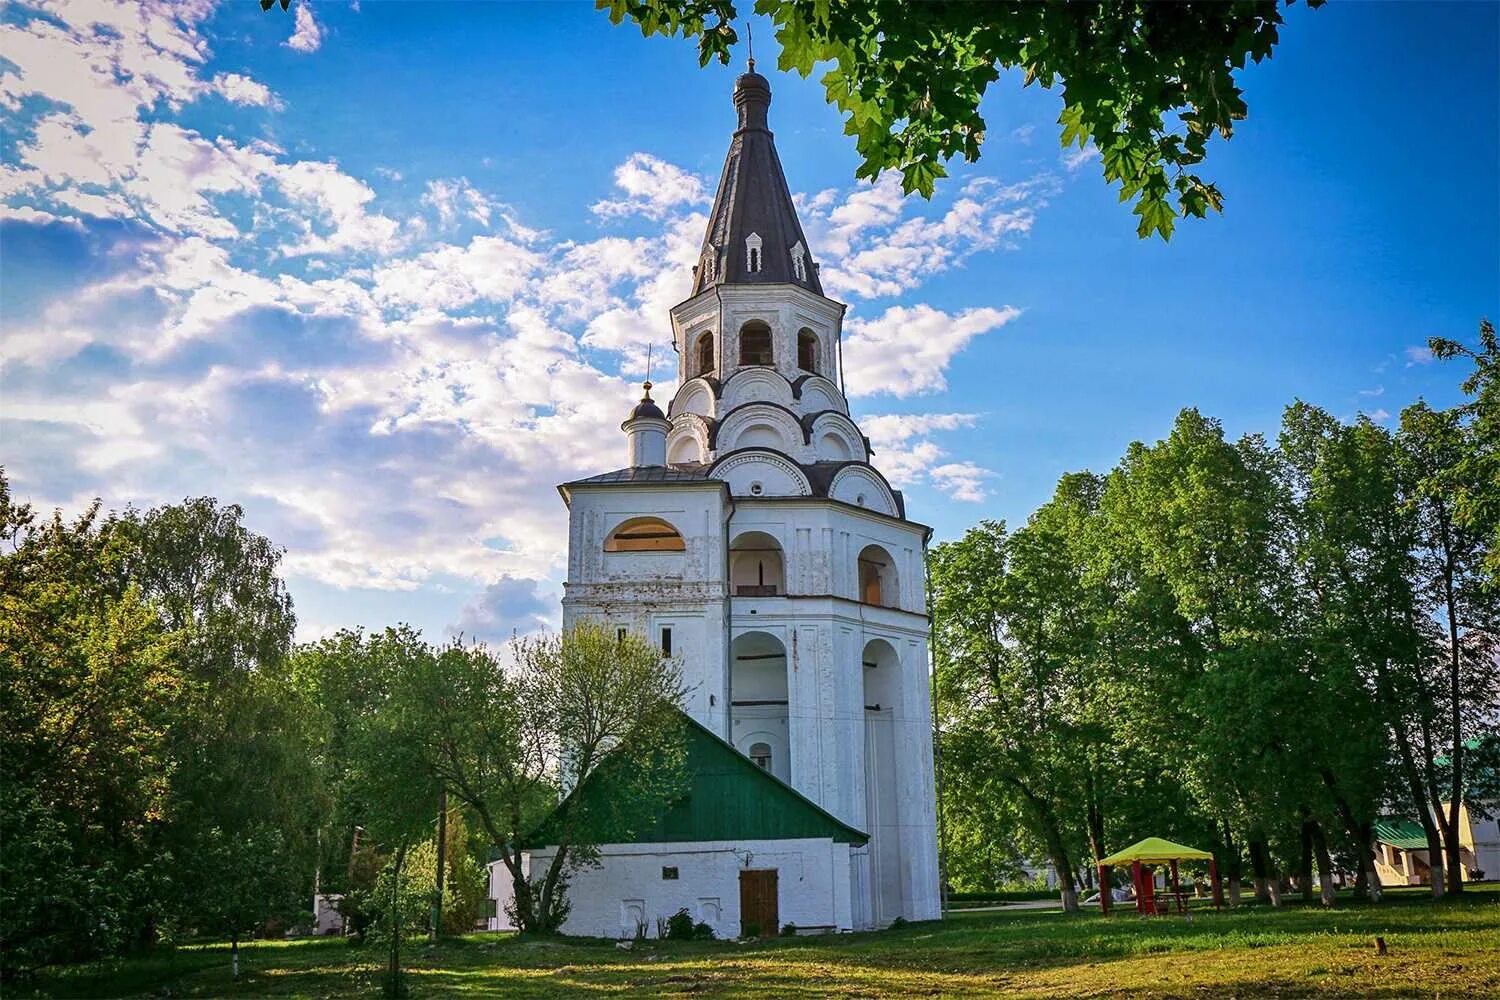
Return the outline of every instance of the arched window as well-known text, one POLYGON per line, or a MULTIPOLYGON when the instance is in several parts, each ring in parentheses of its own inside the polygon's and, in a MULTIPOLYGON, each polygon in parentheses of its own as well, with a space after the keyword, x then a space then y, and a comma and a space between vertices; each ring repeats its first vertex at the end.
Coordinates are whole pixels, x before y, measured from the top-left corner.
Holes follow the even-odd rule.
POLYGON ((762 769, 768 771, 772 771, 772 750, 768 743, 758 742, 750 746, 749 756, 753 763, 762 769))
POLYGON ((859 580, 859 600, 863 603, 893 608, 899 607, 899 590, 894 560, 884 549, 876 545, 868 545, 860 553, 857 560, 859 580))
POLYGON ((761 321, 751 321, 740 329, 740 365, 774 365, 774 360, 771 328, 761 321))
POLYGON ((658 518, 642 517, 628 520, 619 525, 605 541, 604 548, 605 552, 685 552, 685 543, 680 533, 668 523, 658 518))
POLYGON ((697 342, 697 375, 703 375, 712 372, 715 368, 713 336, 711 332, 704 332, 697 342))
POLYGON ((790 250, 793 274, 794 278, 799 281, 806 281, 806 270, 805 249, 799 240, 790 250))
POLYGON ((816 335, 809 328, 804 328, 798 332, 798 367, 805 371, 817 373, 818 343, 816 335))

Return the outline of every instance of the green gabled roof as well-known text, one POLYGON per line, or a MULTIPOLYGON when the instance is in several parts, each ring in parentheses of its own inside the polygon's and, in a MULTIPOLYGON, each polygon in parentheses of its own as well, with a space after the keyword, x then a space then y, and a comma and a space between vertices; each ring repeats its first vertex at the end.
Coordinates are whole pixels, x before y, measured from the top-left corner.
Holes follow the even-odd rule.
MULTIPOLYGON (((840 820, 758 765, 685 713, 680 713, 684 726, 686 790, 629 831, 601 842, 638 843, 825 838, 858 846, 869 842, 867 835, 840 820)), ((589 810, 589 803, 601 803, 616 793, 610 767, 602 766, 569 796, 581 796, 584 812, 610 813, 608 809, 589 810)), ((555 812, 525 839, 524 848, 535 848, 555 842, 555 812)))
POLYGON ((1425 850, 1428 846, 1424 830, 1418 822, 1398 817, 1383 817, 1376 820, 1372 826, 1376 841, 1404 850, 1425 850))

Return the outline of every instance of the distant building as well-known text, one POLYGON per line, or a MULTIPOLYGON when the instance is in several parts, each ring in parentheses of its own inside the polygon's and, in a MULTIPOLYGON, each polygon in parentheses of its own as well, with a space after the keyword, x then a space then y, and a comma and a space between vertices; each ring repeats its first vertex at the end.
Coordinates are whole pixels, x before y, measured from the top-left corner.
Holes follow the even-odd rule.
MULTIPOLYGON (((571 519, 564 625, 589 619, 648 636, 681 662, 689 694, 683 710, 692 723, 692 793, 633 842, 604 845, 601 867, 581 871, 572 882, 566 933, 627 937, 684 907, 723 937, 793 922, 803 929, 845 930, 940 916, 923 555, 931 529, 908 519, 903 498, 871 463, 869 443, 850 416, 842 379, 840 340, 844 305, 825 296, 767 125, 770 87, 752 68, 735 82, 737 122, 687 300, 670 310, 678 364, 678 390, 664 412, 647 392, 622 425, 628 439, 628 467, 560 486, 571 519)), ((495 879, 501 913, 510 887, 503 875, 495 879)), ((533 859, 551 856, 540 844, 533 859)))

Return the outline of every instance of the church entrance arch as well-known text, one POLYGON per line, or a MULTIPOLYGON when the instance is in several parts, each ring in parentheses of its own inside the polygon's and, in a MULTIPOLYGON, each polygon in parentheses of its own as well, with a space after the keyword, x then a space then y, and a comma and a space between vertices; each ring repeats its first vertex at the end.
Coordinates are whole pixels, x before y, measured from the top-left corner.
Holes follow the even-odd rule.
POLYGON ((910 761, 897 761, 896 719, 902 715, 899 704, 901 663, 895 649, 887 640, 876 638, 866 643, 861 657, 864 695, 866 831, 871 834, 870 853, 870 880, 874 920, 880 926, 903 913, 901 876, 903 865, 896 773, 906 770, 910 761))
POLYGON ((767 632, 753 631, 736 636, 731 646, 730 695, 730 724, 731 742, 737 749, 783 781, 790 782, 788 669, 786 648, 778 637, 767 632))
POLYGON ((730 546, 730 579, 732 595, 738 597, 777 596, 786 594, 783 553, 780 544, 773 536, 761 531, 747 531, 735 537, 730 546))

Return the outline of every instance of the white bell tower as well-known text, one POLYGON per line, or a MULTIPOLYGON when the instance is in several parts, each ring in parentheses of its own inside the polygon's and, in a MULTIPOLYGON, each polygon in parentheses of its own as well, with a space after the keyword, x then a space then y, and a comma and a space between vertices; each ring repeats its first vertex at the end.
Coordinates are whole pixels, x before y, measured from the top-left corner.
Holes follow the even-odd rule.
POLYGON ((571 514, 564 624, 587 617, 648 635, 681 662, 690 692, 684 710, 748 757, 843 822, 869 835, 869 844, 851 849, 847 875, 835 881, 855 928, 938 917, 939 903, 924 555, 931 529, 907 517, 904 498, 873 465, 870 445, 850 416, 841 371, 840 337, 845 306, 825 296, 767 124, 771 87, 752 67, 734 85, 737 120, 687 300, 670 310, 680 385, 664 414, 647 392, 622 426, 629 440, 629 466, 559 487, 571 514))

